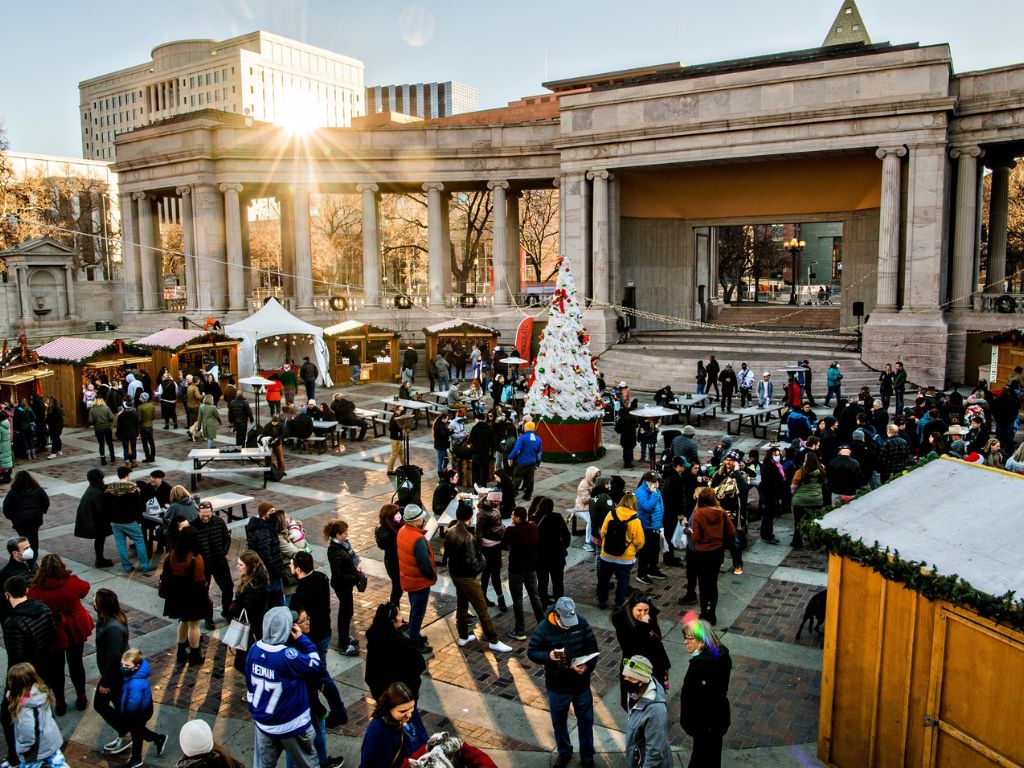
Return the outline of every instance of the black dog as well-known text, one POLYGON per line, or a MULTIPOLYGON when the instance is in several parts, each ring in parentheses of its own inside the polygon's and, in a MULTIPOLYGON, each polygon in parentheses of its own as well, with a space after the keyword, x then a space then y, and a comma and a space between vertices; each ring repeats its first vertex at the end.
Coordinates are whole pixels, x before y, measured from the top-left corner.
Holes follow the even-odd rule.
POLYGON ((822 635, 825 618, 827 595, 827 590, 822 590, 811 597, 806 606, 801 624, 796 635, 796 639, 800 640, 802 631, 805 624, 807 624, 810 631, 816 631, 822 635))

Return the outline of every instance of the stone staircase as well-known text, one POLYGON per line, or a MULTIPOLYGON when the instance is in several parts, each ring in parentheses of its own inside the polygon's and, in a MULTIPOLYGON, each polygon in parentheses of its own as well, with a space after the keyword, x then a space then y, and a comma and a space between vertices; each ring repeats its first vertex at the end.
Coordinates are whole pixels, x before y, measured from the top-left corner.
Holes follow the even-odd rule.
POLYGON ((825 395, 826 370, 832 361, 838 361, 843 374, 844 393, 854 393, 865 385, 877 393, 878 374, 861 362, 859 353, 854 348, 855 336, 843 334, 760 334, 755 331, 701 330, 646 331, 635 336, 633 341, 615 345, 599 355, 598 364, 609 384, 623 380, 639 391, 654 391, 669 383, 676 392, 694 391, 697 360, 708 361, 708 355, 713 353, 723 368, 729 362, 738 370, 741 362, 747 362, 759 379, 764 370, 771 372, 773 380, 780 383, 786 379, 781 369, 793 365, 798 358, 809 360, 813 376, 813 392, 817 400, 825 395))

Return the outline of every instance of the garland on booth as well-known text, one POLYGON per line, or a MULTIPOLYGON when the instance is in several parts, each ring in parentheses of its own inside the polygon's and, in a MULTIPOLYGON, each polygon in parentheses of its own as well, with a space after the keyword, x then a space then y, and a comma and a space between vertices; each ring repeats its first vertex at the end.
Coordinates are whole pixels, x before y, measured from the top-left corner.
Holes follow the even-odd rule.
POLYGON ((153 350, 160 350, 173 353, 177 353, 182 349, 195 344, 215 344, 235 342, 240 341, 237 338, 228 336, 222 333, 209 333, 203 336, 198 336, 185 344, 176 346, 171 346, 164 344, 147 344, 146 348, 153 350))
MULTIPOLYGON (((834 529, 820 526, 821 517, 842 504, 822 508, 815 514, 801 520, 801 534, 810 545, 869 567, 890 581, 903 584, 904 588, 918 592, 930 601, 946 601, 956 606, 967 606, 981 616, 1024 633, 1024 598, 1017 598, 1015 592, 1009 591, 1001 596, 996 596, 977 590, 956 574, 941 575, 935 565, 901 558, 899 551, 881 547, 877 540, 868 545, 834 529)), ((889 478, 890 482, 936 459, 920 461, 899 475, 889 478)), ((858 498, 872 491, 866 488, 853 497, 858 498)))
POLYGON ((75 359, 71 358, 61 358, 49 355, 43 359, 46 363, 57 364, 87 364, 108 353, 115 352, 120 355, 147 356, 151 354, 151 348, 131 343, 118 339, 88 355, 84 357, 75 359))

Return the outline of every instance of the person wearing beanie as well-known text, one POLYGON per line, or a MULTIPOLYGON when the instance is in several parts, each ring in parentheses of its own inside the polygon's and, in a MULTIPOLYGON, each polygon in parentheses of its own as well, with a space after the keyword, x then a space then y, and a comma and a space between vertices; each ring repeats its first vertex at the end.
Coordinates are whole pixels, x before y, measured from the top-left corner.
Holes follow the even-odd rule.
POLYGON ((403 514, 404 525, 398 530, 397 543, 400 583, 403 590, 408 593, 410 606, 408 635, 413 644, 424 654, 431 653, 433 649, 420 633, 427 606, 430 590, 437 580, 437 575, 434 554, 425 534, 427 514, 418 504, 411 503, 405 506, 403 514))
POLYGON ((694 427, 690 425, 683 426, 681 434, 675 437, 672 441, 670 448, 673 458, 682 457, 688 464, 693 465, 699 464, 699 448, 694 438, 696 434, 694 427))
POLYGON ((187 722, 181 729, 179 736, 179 743, 183 756, 177 763, 175 768, 244 768, 244 764, 233 756, 221 745, 215 742, 210 727, 205 721, 197 719, 187 722))
POLYGON ((757 385, 756 390, 756 398, 760 407, 764 408, 770 406, 774 392, 774 385, 771 380, 771 376, 769 372, 765 371, 757 385))
POLYGON ((752 405, 752 395, 754 384, 754 374, 746 362, 742 362, 738 374, 738 383, 740 395, 740 408, 744 408, 752 405))
POLYGON ((514 463, 513 478, 517 492, 521 489, 523 493, 522 500, 529 501, 533 495, 535 470, 540 466, 542 459, 542 441, 535 431, 535 423, 528 420, 524 426, 524 432, 518 437, 512 450, 509 455, 509 460, 514 463))
POLYGON ((643 655, 634 655, 623 662, 622 678, 627 690, 627 708, 628 712, 626 754, 630 764, 642 768, 667 768, 674 763, 667 736, 668 729, 666 696, 664 688, 653 676, 653 664, 643 655))
POLYGON ((245 670, 248 706, 255 726, 253 768, 274 768, 282 751, 286 751, 300 768, 318 768, 319 762, 314 746, 315 732, 310 711, 307 679, 321 677, 323 662, 314 644, 293 621, 293 613, 286 607, 281 606, 268 609, 263 619, 263 637, 250 648, 246 656, 245 670))
POLYGON ((733 437, 727 434, 721 437, 718 443, 712 450, 712 455, 710 464, 715 467, 720 466, 725 457, 732 448, 733 442, 733 437))
MULTIPOLYGON (((476 637, 470 628, 468 608, 471 604, 478 618, 485 637, 492 651, 503 653, 512 652, 512 648, 499 640, 497 632, 489 613, 483 590, 477 576, 484 565, 484 559, 478 550, 477 536, 469 529, 468 524, 473 516, 473 509, 468 505, 460 504, 456 511, 457 524, 449 527, 445 535, 445 559, 456 590, 457 601, 456 624, 459 647, 464 647, 475 641, 476 637)), ((496 546, 497 554, 500 568, 500 546, 496 546)), ((482 502, 481 511, 485 505, 490 508, 489 504, 482 502)), ((499 515, 497 527, 502 528, 499 515)))
POLYGON ((732 413, 732 399, 735 392, 738 387, 738 379, 730 362, 719 374, 719 381, 721 384, 721 403, 725 412, 732 413))

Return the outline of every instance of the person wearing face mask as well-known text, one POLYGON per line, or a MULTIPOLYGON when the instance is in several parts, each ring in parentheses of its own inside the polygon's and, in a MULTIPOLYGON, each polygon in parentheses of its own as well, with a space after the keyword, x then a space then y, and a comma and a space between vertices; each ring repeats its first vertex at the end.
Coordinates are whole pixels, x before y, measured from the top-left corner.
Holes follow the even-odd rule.
MULTIPOLYGON (((80 500, 76 514, 74 537, 94 540, 95 566, 101 568, 113 566, 113 561, 104 556, 105 541, 112 532, 109 519, 104 514, 102 505, 105 488, 103 471, 97 468, 88 470, 87 477, 88 485, 80 500)), ((0 578, 0 584, 4 579, 0 578)))
POLYGON ((639 768, 668 768, 674 763, 667 735, 668 726, 666 696, 665 689, 654 676, 653 663, 640 653, 624 660, 621 679, 629 700, 627 726, 626 757, 630 765, 639 768))
POLYGON ((741 575, 743 571, 742 553, 746 546, 746 509, 749 486, 745 473, 741 465, 742 453, 731 449, 726 455, 722 465, 712 478, 711 485, 721 506, 731 517, 735 534, 725 536, 725 545, 732 555, 733 575, 741 575))
MULTIPOLYGON (((612 622, 622 654, 622 674, 630 657, 638 655, 648 658, 652 676, 663 688, 663 695, 668 689, 670 662, 662 640, 662 635, 658 621, 658 609, 653 605, 651 597, 635 590, 624 605, 612 613, 612 622)), ((624 677, 620 675, 620 704, 626 712, 630 712, 631 704, 629 700, 630 687, 624 677)))
MULTIPOLYGON (((7 548, 10 558, 0 571, 0 586, 6 583, 7 579, 13 576, 21 576, 30 582, 37 568, 36 554, 27 538, 23 537, 13 537, 7 540, 7 548)), ((10 606, 6 601, 0 600, 0 621, 10 612, 10 606)))
POLYGON ((773 523, 775 518, 779 515, 782 501, 788 492, 789 485, 782 462, 781 450, 777 444, 772 444, 769 449, 761 468, 761 479, 758 487, 759 491, 761 517, 760 532, 761 540, 769 544, 778 544, 779 540, 774 535, 773 523))
POLYGON ((428 735, 413 694, 407 685, 395 681, 383 692, 377 702, 362 742, 360 768, 398 768, 406 763, 407 758, 427 743, 428 735))
POLYGON ((386 572, 391 582, 389 602, 397 607, 401 601, 402 591, 399 571, 397 541, 398 533, 403 524, 401 510, 397 505, 388 503, 382 506, 379 512, 378 525, 375 530, 375 539, 378 547, 384 554, 383 560, 386 572))
POLYGON ((661 580, 668 577, 658 567, 661 550, 661 533, 664 515, 664 503, 660 490, 661 475, 653 470, 645 474, 642 482, 635 492, 638 518, 644 531, 644 544, 638 558, 637 581, 650 585, 653 579, 661 580))
POLYGON ((682 685, 680 725, 693 740, 690 768, 716 768, 721 765, 722 740, 731 723, 728 690, 732 666, 730 654, 708 622, 696 618, 692 613, 684 617, 684 640, 689 659, 689 665, 682 685))

